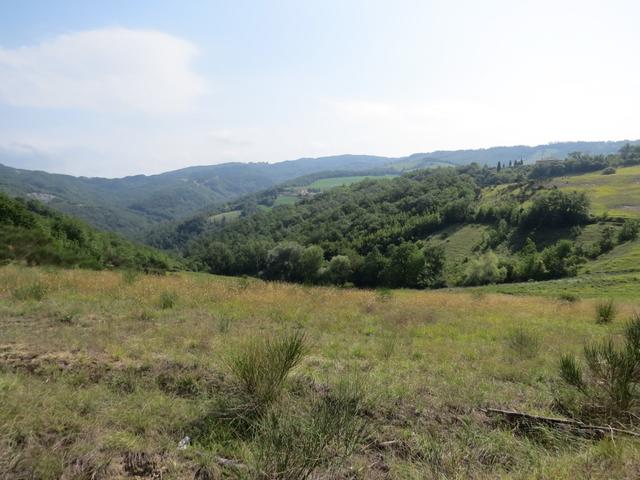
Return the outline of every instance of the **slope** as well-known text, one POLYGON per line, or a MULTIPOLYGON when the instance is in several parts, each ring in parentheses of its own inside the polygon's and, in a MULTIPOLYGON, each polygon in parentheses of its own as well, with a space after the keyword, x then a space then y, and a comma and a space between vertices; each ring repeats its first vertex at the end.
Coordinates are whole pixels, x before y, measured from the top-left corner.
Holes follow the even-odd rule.
POLYGON ((25 201, 13 199, 0 192, 0 263, 23 262, 32 265, 53 265, 99 269, 118 267, 158 272, 179 267, 179 262, 149 247, 137 245, 114 234, 98 232, 80 221, 53 211, 35 200, 25 201))

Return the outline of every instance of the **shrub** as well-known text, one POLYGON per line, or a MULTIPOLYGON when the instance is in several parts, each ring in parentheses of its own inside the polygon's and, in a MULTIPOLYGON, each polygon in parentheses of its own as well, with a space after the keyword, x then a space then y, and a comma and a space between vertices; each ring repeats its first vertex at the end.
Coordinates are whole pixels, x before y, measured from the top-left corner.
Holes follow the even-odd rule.
POLYGON ((47 286, 39 282, 36 282, 20 287, 14 290, 13 295, 17 300, 25 301, 30 300, 40 301, 44 299, 46 295, 48 290, 47 286))
POLYGON ((622 243, 623 242, 635 240, 637 239, 640 232, 640 221, 632 219, 628 219, 624 221, 624 222, 618 234, 618 241, 622 243))
POLYGON ((614 228, 608 225, 602 229, 601 237, 598 242, 600 253, 605 253, 610 251, 615 247, 614 228))
POLYGON ((306 353, 306 339, 304 334, 300 332, 295 332, 280 338, 254 339, 248 342, 242 349, 231 356, 229 363, 230 370, 235 377, 242 392, 257 411, 262 412, 278 397, 281 392, 283 384, 292 369, 298 365, 306 353))
POLYGON ((171 309, 176 305, 178 297, 175 292, 163 292, 160 297, 159 304, 160 308, 164 310, 171 309))
POLYGON ((492 251, 490 251, 468 264, 461 284, 469 286, 499 283, 503 282, 506 278, 507 272, 505 267, 500 266, 498 258, 492 251))
POLYGON ((326 273, 328 279, 331 283, 342 286, 348 281, 352 273, 352 266, 349 257, 342 255, 338 255, 333 257, 329 263, 326 273))
POLYGON ((607 167, 602 171, 602 175, 611 175, 616 173, 616 169, 613 167, 607 167))
POLYGON ((533 358, 538 354, 541 342, 538 336, 527 331, 523 328, 518 328, 510 333, 507 338, 507 345, 518 355, 527 358, 533 358))
POLYGON ((598 302, 595 307, 596 313, 596 323, 601 324, 605 324, 610 323, 614 318, 616 313, 616 309, 613 299, 598 302))
POLYGON ((309 478, 317 468, 329 465, 351 454, 367 438, 366 431, 367 424, 363 417, 363 396, 358 384, 346 381, 338 385, 336 389, 316 399, 302 412, 296 412, 291 408, 277 408, 269 411, 260 422, 255 440, 256 450, 254 464, 255 478, 271 479, 275 478, 296 480, 309 478))
POLYGON ((561 358, 560 367, 560 375, 563 381, 577 393, 577 403, 574 407, 576 413, 584 418, 594 417, 620 421, 636 416, 640 400, 640 315, 636 314, 624 330, 624 345, 618 347, 611 338, 596 344, 586 345, 584 349, 585 369, 573 355, 566 355, 561 358))

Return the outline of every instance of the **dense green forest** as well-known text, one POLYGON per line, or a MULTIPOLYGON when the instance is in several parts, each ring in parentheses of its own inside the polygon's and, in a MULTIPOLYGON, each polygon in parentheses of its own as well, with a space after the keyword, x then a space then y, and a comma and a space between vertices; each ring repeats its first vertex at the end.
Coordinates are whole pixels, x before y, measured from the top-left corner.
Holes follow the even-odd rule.
POLYGON ((640 146, 624 146, 618 154, 600 155, 571 154, 566 160, 524 165, 519 160, 492 168, 476 165, 421 170, 383 181, 370 179, 348 186, 338 187, 293 205, 283 205, 268 209, 252 208, 274 196, 271 191, 236 202, 232 207, 244 211, 236 220, 211 221, 209 214, 197 216, 158 232, 150 238, 156 246, 181 252, 195 269, 230 275, 258 275, 265 278, 300 282, 419 288, 443 286, 447 284, 472 285, 528 280, 540 280, 575 275, 580 264, 611 249, 617 243, 635 239, 639 228, 634 219, 606 226, 598 240, 588 245, 576 241, 583 227, 598 220, 590 212, 589 200, 584 193, 562 191, 544 181, 556 176, 611 169, 640 163, 640 146), (486 233, 474 248, 475 257, 465 259, 456 278, 445 279, 443 274, 446 252, 431 239, 449 226, 466 224, 486 226, 486 233), (495 193, 497 186, 504 186, 499 195, 495 193))
POLYGON ((0 193, 0 263, 16 261, 25 262, 30 265, 56 265, 69 267, 73 266, 96 269, 113 268, 122 268, 155 272, 161 272, 178 267, 179 263, 165 254, 148 247, 137 245, 114 234, 96 231, 79 220, 59 213, 34 200, 13 199, 0 193))

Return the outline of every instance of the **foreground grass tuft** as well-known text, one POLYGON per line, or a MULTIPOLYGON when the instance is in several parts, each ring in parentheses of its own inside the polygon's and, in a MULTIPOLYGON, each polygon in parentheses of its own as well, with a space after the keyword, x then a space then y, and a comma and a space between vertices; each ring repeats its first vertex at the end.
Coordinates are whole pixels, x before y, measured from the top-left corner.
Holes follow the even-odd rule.
POLYGON ((291 371, 300 363, 307 349, 305 334, 301 331, 297 331, 282 337, 259 339, 252 339, 237 352, 233 353, 229 362, 230 370, 238 381, 242 390, 254 403, 259 410, 264 410, 281 394, 283 383, 291 371))
POLYGON ((507 338, 507 343, 511 350, 523 358, 532 358, 538 355, 540 349, 541 343, 539 336, 524 329, 521 327, 512 331, 507 338))
POLYGON ((614 301, 611 299, 605 301, 601 301, 596 304, 596 323, 601 324, 606 324, 610 323, 614 320, 616 313, 616 307, 614 301))
POLYGON ((13 295, 17 300, 26 301, 31 300, 36 301, 40 301, 44 299, 47 295, 48 289, 46 285, 40 282, 33 282, 33 283, 14 289, 13 295))
POLYGON ((173 309, 176 305, 178 300, 178 295, 174 292, 167 291, 169 292, 163 292, 160 297, 159 302, 159 307, 163 310, 173 309))

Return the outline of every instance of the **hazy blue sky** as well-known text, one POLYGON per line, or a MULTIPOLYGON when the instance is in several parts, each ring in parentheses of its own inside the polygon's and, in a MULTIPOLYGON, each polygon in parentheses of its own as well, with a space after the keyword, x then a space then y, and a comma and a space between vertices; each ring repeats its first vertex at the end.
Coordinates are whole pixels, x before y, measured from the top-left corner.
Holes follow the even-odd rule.
POLYGON ((155 173, 190 165, 240 161, 277 161, 307 156, 358 153, 399 156, 421 151, 573 140, 611 140, 640 138, 640 65, 638 61, 640 4, 637 0, 439 1, 330 1, 64 1, 0 0, 0 162, 73 174, 117 176, 138 173, 155 173))

